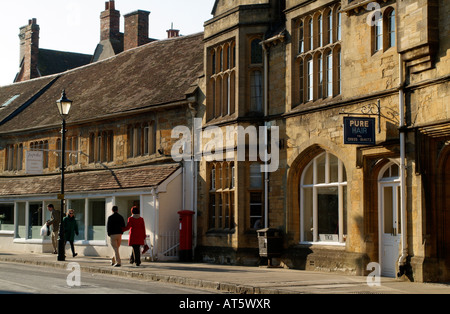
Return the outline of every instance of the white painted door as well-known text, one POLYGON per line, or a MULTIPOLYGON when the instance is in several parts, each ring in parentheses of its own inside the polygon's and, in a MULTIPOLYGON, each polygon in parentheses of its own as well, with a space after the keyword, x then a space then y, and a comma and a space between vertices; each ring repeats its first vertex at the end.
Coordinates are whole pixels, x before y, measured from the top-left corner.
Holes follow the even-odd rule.
POLYGON ((380 221, 380 241, 381 276, 394 277, 396 276, 396 267, 399 256, 399 250, 401 238, 400 232, 401 228, 400 213, 400 185, 397 181, 393 183, 380 183, 380 210, 381 214, 380 221))

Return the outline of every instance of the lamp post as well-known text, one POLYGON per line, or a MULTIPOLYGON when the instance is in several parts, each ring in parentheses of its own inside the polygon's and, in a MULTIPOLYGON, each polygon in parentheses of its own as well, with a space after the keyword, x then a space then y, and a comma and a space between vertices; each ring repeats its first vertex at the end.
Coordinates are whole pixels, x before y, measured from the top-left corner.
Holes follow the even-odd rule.
POLYGON ((61 142, 61 194, 59 197, 61 201, 61 207, 60 224, 58 242, 58 261, 65 261, 65 243, 64 234, 63 217, 65 205, 64 186, 65 162, 66 126, 66 119, 69 113, 72 104, 71 100, 67 99, 66 94, 64 89, 62 93, 60 100, 55 101, 62 119, 61 142))

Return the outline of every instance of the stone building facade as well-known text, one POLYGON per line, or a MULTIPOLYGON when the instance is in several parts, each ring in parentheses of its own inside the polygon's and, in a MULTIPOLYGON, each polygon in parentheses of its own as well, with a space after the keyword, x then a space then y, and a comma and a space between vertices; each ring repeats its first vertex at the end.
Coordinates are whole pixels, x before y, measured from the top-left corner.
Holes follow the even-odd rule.
MULTIPOLYGON (((258 174, 249 158, 244 161, 238 160, 236 142, 225 143, 235 147, 234 159, 226 162, 201 160, 199 171, 198 193, 198 258, 208 261, 249 264, 258 263, 257 228, 267 227, 279 229, 283 235, 283 253, 276 261, 283 266, 312 270, 329 270, 364 275, 370 262, 378 263, 384 276, 406 276, 415 281, 448 280, 449 270, 448 198, 449 122, 449 23, 446 18, 450 6, 444 1, 331 1, 327 0, 309 1, 217 1, 214 5, 213 18, 205 23, 205 82, 206 96, 204 127, 220 126, 224 133, 227 126, 277 126, 279 131, 279 168, 274 172, 258 174), (375 143, 370 145, 344 144, 344 116, 357 119, 375 118, 375 143), (255 225, 259 218, 264 223, 255 225)), ((251 145, 247 142, 247 155, 251 145)))
MULTIPOLYGON (((71 93, 79 96, 84 109, 75 112, 68 133, 71 150, 89 153, 68 156, 69 170, 73 172, 69 186, 76 199, 82 196, 89 211, 91 195, 101 194, 109 205, 114 201, 133 202, 136 191, 141 203, 148 205, 144 213, 151 224, 155 223, 157 198, 153 193, 168 189, 169 183, 159 190, 160 182, 183 182, 182 187, 165 195, 182 197, 181 205, 166 203, 171 219, 179 219, 172 208, 194 210, 193 256, 199 261, 229 264, 258 265, 266 262, 260 257, 258 231, 267 228, 277 229, 282 236, 282 247, 271 263, 290 268, 333 271, 359 275, 366 274, 379 264, 382 276, 405 277, 415 281, 448 281, 450 277, 450 176, 450 117, 449 94, 450 4, 444 0, 216 0, 212 9, 212 19, 205 21, 203 33, 153 43, 146 32, 132 38, 142 47, 119 53, 114 50, 115 44, 124 45, 124 35, 117 31, 118 12, 110 0, 102 14, 102 39, 96 55, 99 61, 86 67, 5 87, 0 90, 0 163, 2 192, 0 206, 14 203, 16 213, 22 210, 24 194, 27 206, 34 204, 32 189, 40 188, 38 201, 47 203, 58 191, 43 188, 57 176, 58 159, 50 154, 44 158, 44 175, 37 177, 28 177, 17 158, 26 147, 58 151, 57 121, 40 112, 54 101, 63 86, 71 86, 71 93), (179 139, 172 132, 175 126, 187 126, 191 141, 176 148, 192 150, 183 161, 174 163, 168 156, 179 139), (101 61, 101 51, 110 52, 114 57, 101 61), (28 181, 29 191, 13 192, 28 181), (95 73, 109 73, 98 83, 95 73), (116 31, 104 32, 110 21, 116 31), (131 184, 135 179, 143 184, 138 188, 131 184), (36 125, 36 112, 43 116, 36 125), (123 194, 122 187, 134 195, 123 194)), ((17 235, 22 225, 15 222, 13 231, 0 233, 7 240, 31 244, 17 235)), ((130 23, 146 25, 147 11, 137 11, 126 17, 130 23)))

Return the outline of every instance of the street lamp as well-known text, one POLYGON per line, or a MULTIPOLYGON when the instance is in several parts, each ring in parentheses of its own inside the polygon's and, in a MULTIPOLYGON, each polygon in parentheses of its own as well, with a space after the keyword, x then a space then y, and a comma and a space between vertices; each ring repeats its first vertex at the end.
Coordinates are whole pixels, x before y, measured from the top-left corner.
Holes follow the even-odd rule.
POLYGON ((65 261, 65 243, 64 234, 63 217, 65 205, 64 188, 65 161, 66 129, 66 119, 69 113, 72 104, 71 100, 67 99, 66 94, 64 89, 60 99, 55 102, 57 106, 62 120, 62 126, 61 135, 62 139, 61 144, 61 194, 59 197, 61 201, 61 207, 60 224, 58 242, 58 261, 65 261))

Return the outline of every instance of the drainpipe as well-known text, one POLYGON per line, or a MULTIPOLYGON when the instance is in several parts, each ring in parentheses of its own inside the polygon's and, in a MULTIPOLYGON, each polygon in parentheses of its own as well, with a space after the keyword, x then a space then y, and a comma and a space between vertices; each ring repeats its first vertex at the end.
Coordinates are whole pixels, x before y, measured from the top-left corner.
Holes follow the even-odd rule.
MULTIPOLYGON (((268 168, 268 133, 267 131, 270 126, 270 122, 266 121, 265 123, 264 136, 265 157, 264 187, 264 227, 267 228, 269 227, 268 210, 269 205, 268 203, 269 181, 269 175, 267 170, 268 168)), ((262 45, 264 53, 264 117, 266 118, 268 115, 268 63, 269 53, 265 44, 262 41, 262 45)))
POLYGON ((195 120, 197 112, 196 106, 197 102, 197 97, 193 96, 188 99, 189 103, 188 105, 192 116, 191 145, 191 154, 190 158, 191 164, 190 166, 192 175, 191 176, 192 181, 191 182, 191 206, 190 210, 195 212, 193 219, 193 241, 192 246, 193 258, 195 258, 195 249, 197 245, 197 223, 198 225, 197 216, 197 182, 197 164, 195 158, 195 136, 196 132, 195 127, 196 127, 195 120))
POLYGON ((400 53, 399 56, 399 78, 400 82, 399 95, 399 115, 400 121, 399 125, 400 137, 400 173, 401 195, 401 241, 402 253, 398 261, 399 269, 398 278, 405 273, 405 267, 406 261, 408 254, 407 231, 406 203, 406 165, 405 161, 406 157, 405 128, 405 116, 404 107, 405 103, 404 98, 404 82, 403 63, 402 58, 400 53))

